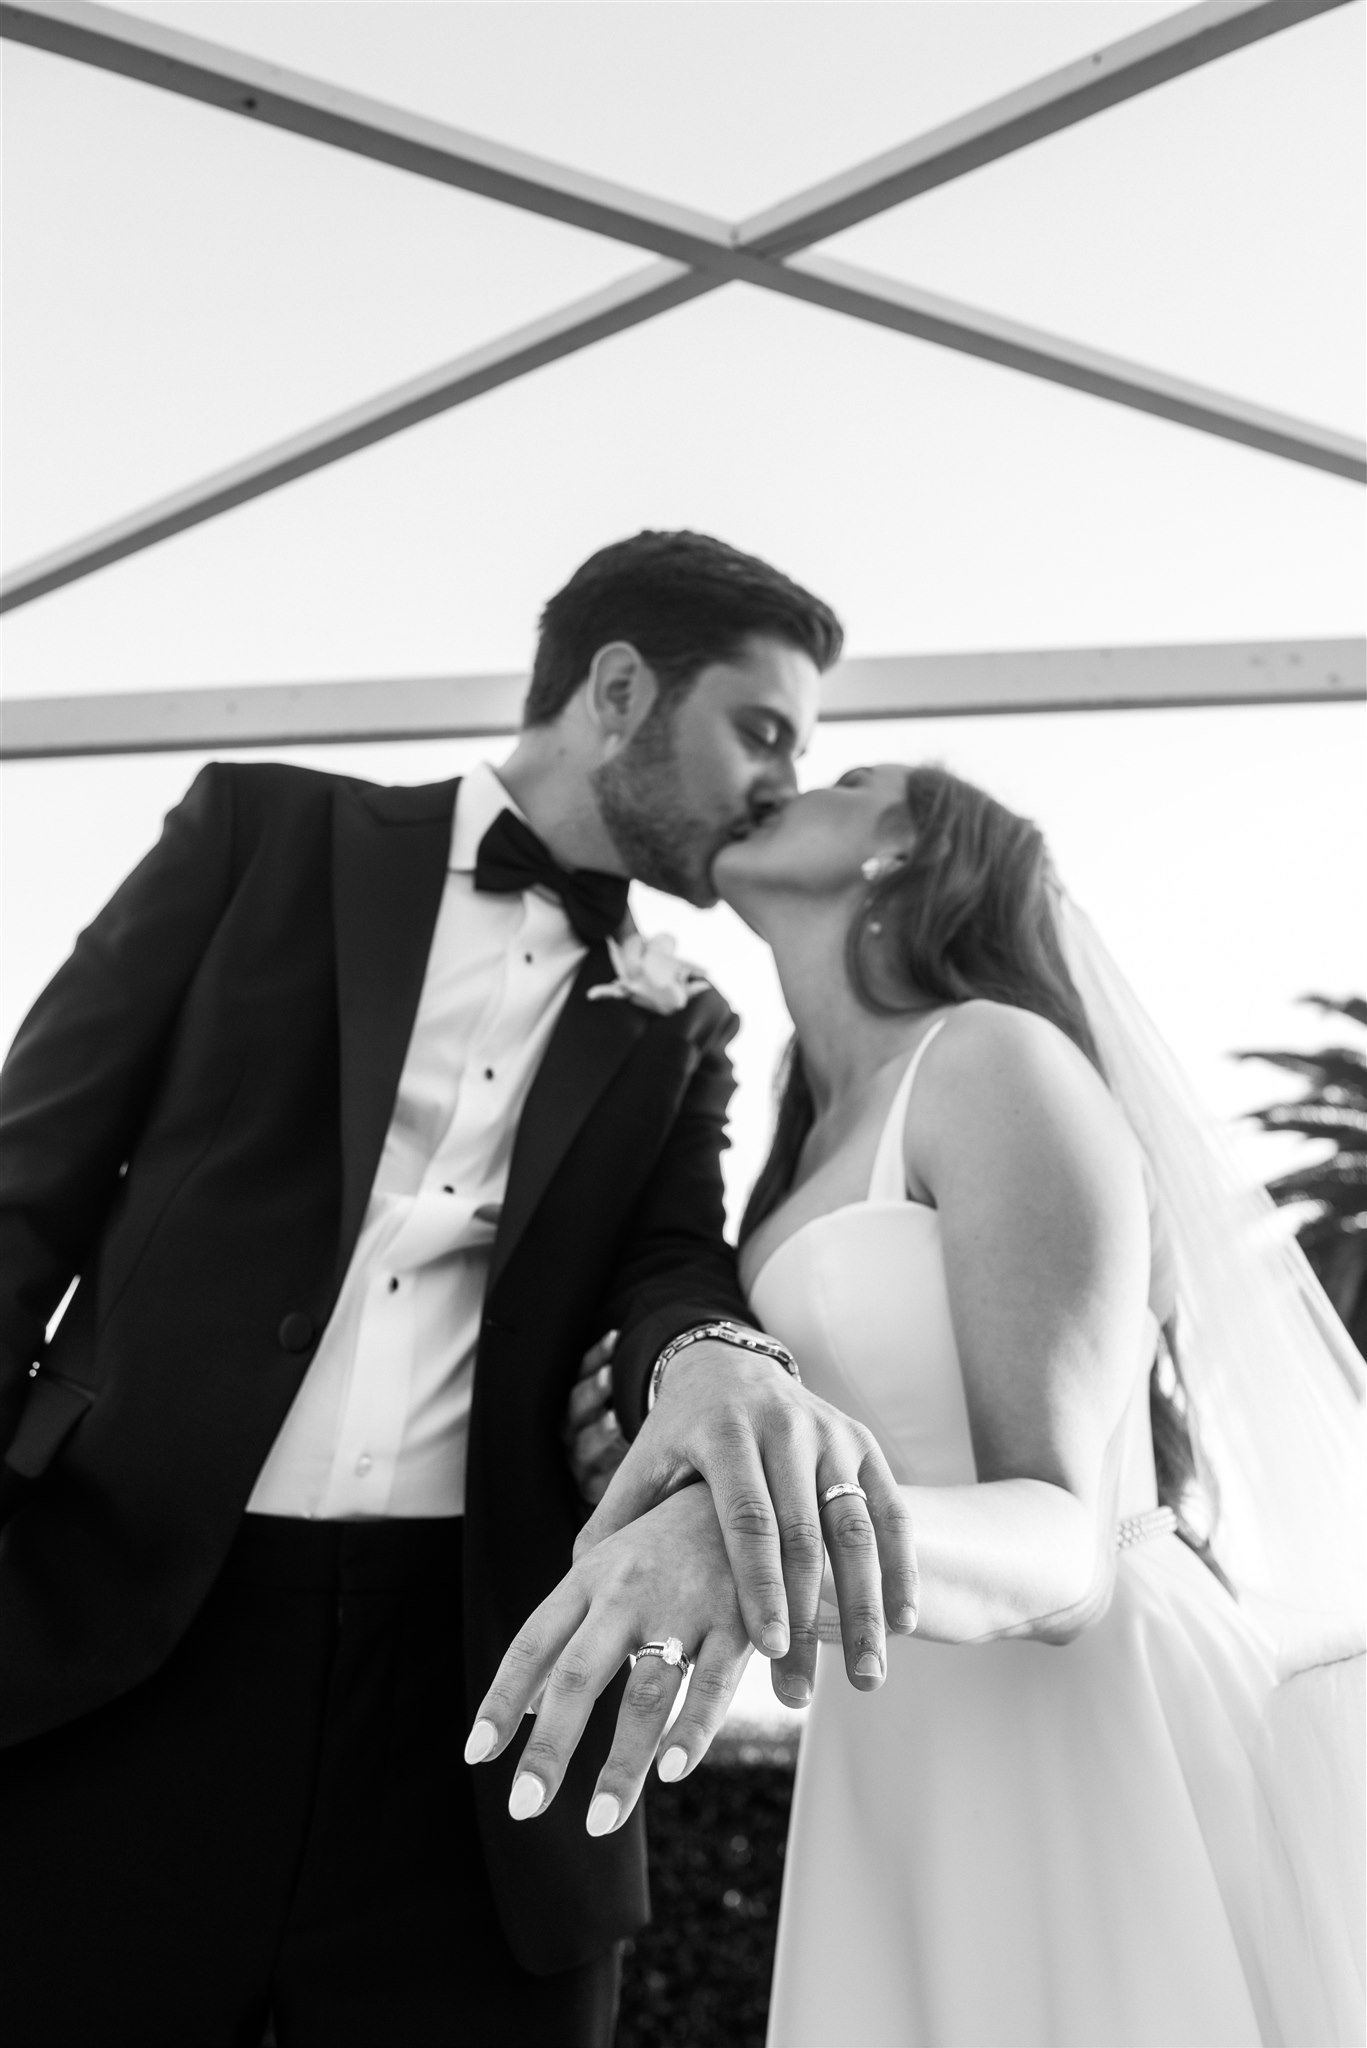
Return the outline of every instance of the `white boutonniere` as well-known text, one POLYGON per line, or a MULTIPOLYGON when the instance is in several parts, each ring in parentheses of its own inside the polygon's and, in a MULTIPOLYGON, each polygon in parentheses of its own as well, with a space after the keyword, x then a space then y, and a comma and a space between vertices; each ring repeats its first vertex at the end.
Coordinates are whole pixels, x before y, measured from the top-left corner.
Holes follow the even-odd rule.
POLYGON ((596 985, 588 991, 589 999, 624 999, 658 1014, 673 1014, 683 1009, 691 998, 708 984, 700 969, 677 957, 675 937, 665 934, 646 939, 634 932, 621 941, 610 938, 606 941, 617 979, 596 985))

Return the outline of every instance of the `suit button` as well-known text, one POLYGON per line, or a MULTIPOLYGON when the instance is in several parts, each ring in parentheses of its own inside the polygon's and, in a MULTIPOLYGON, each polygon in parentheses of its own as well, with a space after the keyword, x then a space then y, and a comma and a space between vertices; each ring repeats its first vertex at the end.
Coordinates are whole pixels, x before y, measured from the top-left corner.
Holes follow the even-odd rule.
POLYGON ((283 1318, 278 1329, 278 1340, 282 1349, 290 1353, 301 1353, 310 1347, 315 1335, 315 1327, 311 1316, 299 1311, 292 1311, 283 1318))

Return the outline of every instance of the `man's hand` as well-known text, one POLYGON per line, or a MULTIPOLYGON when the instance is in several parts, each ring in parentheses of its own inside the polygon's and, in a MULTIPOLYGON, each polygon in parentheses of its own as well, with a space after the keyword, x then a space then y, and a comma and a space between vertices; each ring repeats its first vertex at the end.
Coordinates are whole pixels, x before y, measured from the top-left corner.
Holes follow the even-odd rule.
POLYGON ((825 1551, 829 1551, 840 1611, 847 1675, 860 1690, 880 1686, 886 1671, 885 1625, 900 1633, 914 1630, 917 1594, 915 1555, 908 1512, 883 1453, 870 1431, 805 1390, 773 1360, 707 1339, 688 1346, 668 1362, 657 1401, 575 1546, 578 1559, 698 1476, 710 1489, 750 1642, 773 1662, 773 1687, 784 1704, 801 1707, 810 1699, 816 1659, 818 1606, 825 1551), (819 1496, 827 1487, 852 1480, 864 1488, 868 1501, 846 1494, 818 1513, 819 1496))
MULTIPOLYGON (((508 1650, 483 1702, 466 1747, 466 1762, 478 1763, 501 1752, 534 1706, 537 1721, 521 1757, 509 1804, 514 1819, 526 1819, 545 1810, 557 1792, 595 1701, 626 1659, 643 1643, 677 1637, 694 1663, 687 1694, 659 1766, 667 1782, 681 1777, 700 1760, 721 1724, 750 1652, 711 1496, 703 1485, 686 1487, 580 1557, 560 1584, 530 1617, 508 1650)), ((596 1786, 586 1822, 591 1835, 612 1833, 632 1811, 678 1694, 681 1674, 657 1657, 639 1659, 626 1687, 611 1751, 596 1786)))
POLYGON ((619 1333, 610 1331, 585 1355, 567 1407, 562 1436, 575 1482, 582 1497, 592 1506, 601 1500, 613 1475, 626 1453, 627 1445, 612 1404, 611 1360, 619 1333))

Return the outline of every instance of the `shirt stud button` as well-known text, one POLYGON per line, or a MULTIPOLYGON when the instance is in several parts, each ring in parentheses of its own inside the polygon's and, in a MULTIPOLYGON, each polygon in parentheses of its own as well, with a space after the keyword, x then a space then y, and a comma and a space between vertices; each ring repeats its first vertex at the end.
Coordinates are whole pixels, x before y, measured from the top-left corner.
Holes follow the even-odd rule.
POLYGON ((400 1282, 397 1276, 390 1276, 387 1283, 387 1289, 391 1294, 399 1290, 400 1282))
POLYGON ((442 1191, 452 1196, 455 1192, 454 1186, 450 1184, 443 1184, 442 1191))
POLYGON ((493 1080, 495 1077, 495 1070, 491 1067, 484 1068, 484 1078, 487 1080, 493 1080))
POLYGON ((372 1470, 373 1460, 370 1454, 363 1453, 356 1458, 355 1469, 357 1475, 364 1476, 372 1470))

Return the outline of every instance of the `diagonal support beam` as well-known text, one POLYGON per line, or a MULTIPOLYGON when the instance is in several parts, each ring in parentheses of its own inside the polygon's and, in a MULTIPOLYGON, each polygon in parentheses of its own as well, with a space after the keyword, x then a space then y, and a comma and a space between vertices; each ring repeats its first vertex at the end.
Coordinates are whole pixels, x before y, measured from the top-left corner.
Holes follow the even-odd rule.
POLYGON ((316 426, 0 579, 0 611, 14 608, 508 381, 732 281, 744 281, 1344 476, 1367 481, 1367 449, 1347 437, 866 272, 815 257, 796 265, 772 259, 1058 130, 1192 68, 1345 0, 1218 0, 1187 10, 810 191, 735 231, 718 220, 644 196, 204 42, 79 0, 30 0, 0 6, 0 32, 576 226, 665 252, 673 258, 316 426))
POLYGON ((259 125, 268 126, 672 259, 689 263, 729 245, 728 225, 712 217, 611 183, 370 97, 112 8, 74 0, 5 0, 0 6, 0 36, 193 99, 259 125))
POLYGON ((778 266, 770 289, 837 312, 1131 408, 1360 483, 1367 483, 1367 443, 1331 428, 1303 420, 1056 335, 823 256, 809 254, 778 266))
POLYGON ((8 611, 345 457, 713 289, 711 279, 677 264, 661 261, 543 318, 346 410, 0 578, 0 612, 8 611))
MULTIPOLYGON (((0 578, 1 614, 485 393, 716 288, 715 282, 699 272, 662 261, 531 325, 379 395, 0 578)), ((1344 477, 1367 483, 1367 447, 1351 438, 939 296, 825 258, 807 257, 779 268, 786 295, 1344 477)))
POLYGON ((445 184, 736 279, 761 283, 741 256, 785 256, 1240 48, 1344 4, 1349 0, 1204 0, 810 189, 735 229, 713 218, 207 41, 86 0, 2 0, 0 35, 445 184))
POLYGON ((1171 14, 1162 20, 813 187, 739 224, 737 242, 779 257, 812 245, 1239 49, 1347 3, 1342 0, 1209 0, 1171 14))

